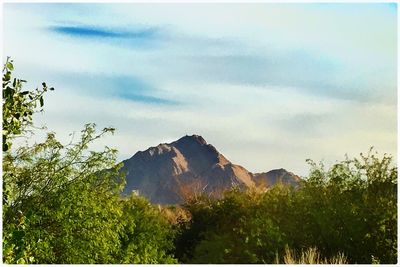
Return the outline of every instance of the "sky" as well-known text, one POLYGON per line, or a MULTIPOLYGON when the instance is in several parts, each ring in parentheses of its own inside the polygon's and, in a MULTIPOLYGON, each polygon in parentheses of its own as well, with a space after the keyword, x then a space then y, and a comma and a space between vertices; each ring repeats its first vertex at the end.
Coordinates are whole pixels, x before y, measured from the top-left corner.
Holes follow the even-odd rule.
POLYGON ((397 5, 392 3, 342 4, 305 3, 201 4, 80 3, 71 4, 53 3, 39 4, 6 3, 3 7, 3 59, 8 55, 14 60, 15 75, 28 81, 27 87, 34 88, 45 82, 56 89, 45 96, 45 112, 35 116, 36 123, 54 131, 61 140, 67 141, 70 133, 80 131, 85 123, 94 122, 101 128, 111 126, 117 129, 115 134, 97 142, 92 148, 98 150, 107 145, 119 149, 119 160, 127 159, 137 152, 162 143, 174 141, 185 135, 197 134, 213 145, 232 162, 243 166, 254 173, 283 168, 300 175, 307 175, 309 167, 304 160, 324 161, 328 165, 344 159, 345 155, 356 156, 373 146, 380 153, 397 154, 397 5))

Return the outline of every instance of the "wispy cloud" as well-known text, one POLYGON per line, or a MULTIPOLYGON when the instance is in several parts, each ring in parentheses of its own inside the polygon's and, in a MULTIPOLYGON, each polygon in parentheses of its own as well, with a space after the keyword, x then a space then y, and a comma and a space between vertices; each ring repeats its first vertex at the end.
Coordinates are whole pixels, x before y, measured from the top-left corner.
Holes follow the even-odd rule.
POLYGON ((146 95, 131 93, 128 91, 122 91, 118 96, 124 99, 132 101, 144 103, 148 104, 167 105, 176 105, 180 103, 178 101, 162 98, 146 95))
MULTIPOLYGON (((300 51, 286 51, 286 53, 267 53, 261 50, 257 53, 249 54, 233 53, 230 55, 193 55, 185 57, 177 57, 178 66, 184 66, 192 71, 181 79, 189 79, 201 81, 207 80, 216 83, 236 85, 273 86, 279 90, 286 87, 286 90, 294 90, 306 94, 328 98, 359 102, 364 103, 380 101, 391 101, 391 99, 383 98, 380 91, 368 84, 370 77, 370 73, 360 73, 358 69, 350 69, 341 61, 300 51), (349 79, 349 74, 350 70, 357 79, 349 79)), ((379 85, 386 90, 394 90, 396 86, 395 81, 392 76, 396 74, 390 72, 386 72, 380 75, 387 77, 387 79, 379 85)))
POLYGON ((49 30, 56 33, 75 37, 86 38, 119 38, 140 39, 152 40, 158 36, 158 29, 154 28, 146 28, 133 31, 125 31, 98 26, 82 25, 65 25, 61 26, 55 26, 49 27, 49 30))
POLYGON ((151 105, 177 105, 182 104, 177 100, 166 97, 164 92, 151 84, 136 77, 134 75, 126 76, 115 74, 101 74, 103 75, 84 73, 74 73, 55 73, 51 76, 55 77, 54 83, 68 84, 68 89, 95 98, 102 98, 119 99, 151 105))
MULTIPOLYGON (((158 48, 160 54, 144 55, 141 66, 152 66, 152 73, 147 72, 145 76, 154 75, 157 79, 170 79, 176 75, 180 75, 180 79, 195 82, 213 82, 243 85, 269 86, 284 87, 320 97, 354 101, 362 103, 381 101, 393 104, 393 98, 389 97, 387 92, 394 90, 396 86, 394 68, 387 63, 395 65, 395 61, 385 63, 390 69, 379 74, 382 78, 379 83, 373 81, 373 74, 383 69, 377 65, 368 63, 361 66, 357 60, 352 60, 352 56, 345 58, 328 53, 322 53, 302 45, 285 47, 281 49, 265 44, 254 45, 241 38, 218 38, 182 32, 172 27, 166 30, 164 26, 157 26, 137 27, 125 25, 124 31, 118 27, 93 26, 89 23, 75 24, 64 23, 59 25, 50 27, 49 30, 62 36, 67 36, 78 39, 99 40, 106 44, 111 44, 114 48, 118 46, 135 49, 140 48, 158 48), (127 26, 135 30, 126 30, 127 26), (157 70, 162 70, 160 74, 157 70)), ((330 8, 339 9, 336 5, 330 8)))

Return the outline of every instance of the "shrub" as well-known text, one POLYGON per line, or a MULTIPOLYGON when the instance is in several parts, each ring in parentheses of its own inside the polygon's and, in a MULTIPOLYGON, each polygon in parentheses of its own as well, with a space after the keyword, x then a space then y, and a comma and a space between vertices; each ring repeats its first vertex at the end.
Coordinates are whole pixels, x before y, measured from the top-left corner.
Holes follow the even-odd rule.
POLYGON ((359 158, 345 160, 337 163, 327 171, 323 165, 308 161, 311 165, 310 174, 297 189, 280 183, 263 193, 254 191, 244 192, 233 190, 226 193, 223 199, 214 200, 204 197, 187 204, 186 207, 191 214, 191 220, 181 225, 179 238, 177 240, 178 257, 181 261, 191 263, 273 263, 277 252, 280 256, 285 253, 285 245, 297 251, 302 251, 306 248, 314 248, 306 251, 303 258, 314 255, 320 257, 321 261, 343 260, 340 253, 345 253, 348 263, 396 263, 397 259, 397 167, 392 165, 392 158, 386 154, 381 157, 371 150, 367 155, 361 154, 359 158))

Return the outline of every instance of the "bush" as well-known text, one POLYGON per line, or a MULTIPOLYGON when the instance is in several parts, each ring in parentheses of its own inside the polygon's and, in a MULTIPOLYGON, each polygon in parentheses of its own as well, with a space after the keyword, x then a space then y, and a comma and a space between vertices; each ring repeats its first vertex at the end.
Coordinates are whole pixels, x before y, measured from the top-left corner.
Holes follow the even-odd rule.
POLYGON ((160 214, 160 211, 150 204, 145 198, 132 195, 129 198, 122 200, 123 214, 122 218, 123 228, 121 232, 120 239, 121 244, 118 253, 118 261, 115 263, 130 264, 152 264, 169 263, 167 264, 177 263, 172 254, 173 248, 174 231, 171 224, 160 214))
POLYGON ((318 249, 321 258, 332 259, 344 253, 349 263, 396 263, 397 259, 397 167, 392 166, 392 157, 385 155, 381 157, 371 151, 366 155, 361 154, 359 158, 343 160, 326 171, 323 165, 309 161, 311 168, 310 174, 297 189, 279 183, 264 193, 256 192, 243 192, 236 190, 226 193, 222 200, 212 200, 204 197, 185 206, 193 217, 190 222, 181 224, 180 235, 177 241, 178 258, 183 262, 192 263, 275 263, 276 253, 283 256, 286 245, 298 252, 308 248, 318 249))
POLYGON ((262 199, 260 194, 255 192, 241 192, 238 188, 226 193, 223 199, 219 200, 215 200, 205 199, 191 203, 186 206, 192 215, 192 220, 188 223, 182 225, 182 232, 180 237, 177 242, 177 250, 181 252, 178 256, 183 262, 196 263, 265 263, 272 262, 280 248, 284 248, 284 237, 277 224, 272 220, 264 216, 261 211, 260 207, 262 199))

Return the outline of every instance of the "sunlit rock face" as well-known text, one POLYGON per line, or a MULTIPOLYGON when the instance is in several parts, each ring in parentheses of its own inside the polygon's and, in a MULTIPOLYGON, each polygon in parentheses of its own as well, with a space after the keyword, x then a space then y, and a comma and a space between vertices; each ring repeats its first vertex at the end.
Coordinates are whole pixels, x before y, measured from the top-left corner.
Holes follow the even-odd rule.
POLYGON ((129 159, 123 161, 124 165, 122 171, 126 173, 126 186, 123 193, 126 195, 133 191, 148 198, 152 203, 161 204, 180 204, 197 194, 204 193, 214 197, 220 197, 224 191, 233 187, 238 187, 242 189, 258 186, 267 187, 279 182, 297 185, 300 178, 293 174, 281 169, 259 174, 253 174, 241 166, 232 163, 213 146, 205 141, 204 138, 198 135, 193 135, 189 136, 185 136, 174 142, 167 144, 162 144, 137 153, 129 159))

